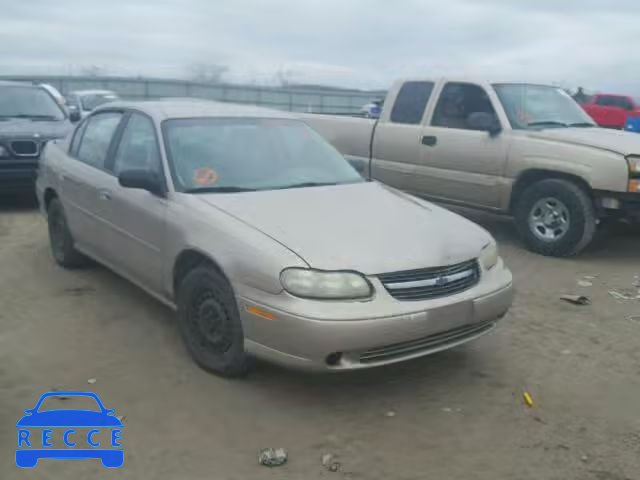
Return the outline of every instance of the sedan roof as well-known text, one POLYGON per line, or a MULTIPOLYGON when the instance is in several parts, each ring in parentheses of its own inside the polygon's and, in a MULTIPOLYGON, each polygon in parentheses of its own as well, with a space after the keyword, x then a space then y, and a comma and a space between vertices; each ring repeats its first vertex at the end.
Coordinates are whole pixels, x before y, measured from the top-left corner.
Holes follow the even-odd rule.
POLYGON ((172 118, 220 117, 241 117, 294 119, 295 117, 287 112, 254 106, 220 102, 191 98, 167 99, 141 101, 115 101, 99 106, 96 111, 121 108, 138 110, 150 116, 159 121, 172 118))

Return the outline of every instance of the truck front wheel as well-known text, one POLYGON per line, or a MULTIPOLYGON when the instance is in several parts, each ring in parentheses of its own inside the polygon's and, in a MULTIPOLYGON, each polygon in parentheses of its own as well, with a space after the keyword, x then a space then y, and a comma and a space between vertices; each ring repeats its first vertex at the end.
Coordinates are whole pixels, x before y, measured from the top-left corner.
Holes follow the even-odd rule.
POLYGON ((594 205, 588 194, 578 184, 562 179, 545 179, 537 182, 527 187, 520 196, 515 206, 515 217, 516 225, 520 235, 530 250, 543 255, 562 257, 574 255, 583 250, 593 239, 596 229, 596 217, 594 205))

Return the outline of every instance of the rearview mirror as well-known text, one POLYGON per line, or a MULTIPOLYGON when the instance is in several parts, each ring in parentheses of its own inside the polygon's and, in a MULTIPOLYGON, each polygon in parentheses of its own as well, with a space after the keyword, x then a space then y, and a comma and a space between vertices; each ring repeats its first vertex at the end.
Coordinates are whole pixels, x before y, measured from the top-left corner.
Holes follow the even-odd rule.
POLYGON ((471 130, 487 131, 492 136, 496 135, 501 132, 502 129, 495 115, 484 112, 473 112, 467 118, 467 125, 471 130))
POLYGON ((165 192, 165 188, 164 184, 157 173, 151 170, 141 169, 132 169, 123 171, 118 175, 119 184, 126 188, 134 188, 146 190, 153 194, 160 196, 164 196, 165 192))

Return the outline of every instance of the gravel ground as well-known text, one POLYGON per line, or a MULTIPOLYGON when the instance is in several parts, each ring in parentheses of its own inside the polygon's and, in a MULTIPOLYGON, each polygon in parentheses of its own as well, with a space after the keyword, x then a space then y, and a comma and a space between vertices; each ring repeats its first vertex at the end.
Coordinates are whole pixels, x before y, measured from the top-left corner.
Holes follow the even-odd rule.
POLYGON ((640 274, 640 229, 622 226, 581 257, 570 259, 545 258, 523 251, 508 220, 468 213, 497 237, 503 257, 514 272, 518 295, 510 314, 495 333, 458 349, 388 368, 337 375, 309 375, 258 363, 249 378, 235 381, 218 378, 197 368, 183 349, 170 311, 101 266, 71 273, 56 267, 50 256, 45 223, 33 206, 14 203, 0 207, 0 424, 0 479, 105 479, 301 479, 324 478, 381 479, 506 479, 611 480, 640 479, 640 320, 640 300, 613 299, 609 290, 638 294, 633 277, 640 274), (104 469, 98 460, 42 460, 34 470, 20 470, 14 465, 13 452, 18 443, 15 423, 45 390, 92 390, 124 420, 125 465, 119 470, 104 469), (270 469, 257 464, 260 448, 286 447, 290 459, 285 466, 270 469), (589 295, 592 305, 576 307, 557 298, 566 292, 589 295), (326 453, 340 464, 337 472, 329 472, 321 463, 326 453), (521 396, 530 391, 535 403, 528 409, 521 396), (586 275, 592 286, 577 285, 586 275))

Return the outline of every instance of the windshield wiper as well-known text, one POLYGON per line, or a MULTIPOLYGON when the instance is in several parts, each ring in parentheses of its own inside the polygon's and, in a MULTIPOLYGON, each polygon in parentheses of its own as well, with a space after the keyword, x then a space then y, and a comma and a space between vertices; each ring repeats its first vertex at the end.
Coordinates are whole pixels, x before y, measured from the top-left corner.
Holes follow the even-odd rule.
POLYGON ((563 122, 551 120, 545 120, 543 121, 539 121, 529 122, 526 126, 533 127, 538 126, 542 127, 547 126, 551 126, 568 127, 569 125, 563 122))
POLYGON ((593 127, 597 126, 593 123, 587 122, 575 122, 577 123, 572 123, 567 126, 571 127, 593 127))
POLYGON ((247 192, 252 192, 257 190, 255 189, 242 187, 232 186, 221 186, 217 187, 200 187, 192 188, 184 190, 184 193, 224 193, 247 192))
POLYGON ((301 188, 311 187, 328 186, 333 186, 338 184, 335 182, 302 182, 300 183, 292 184, 278 187, 275 189, 280 189, 301 188))

